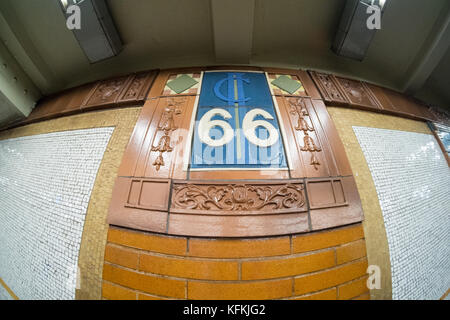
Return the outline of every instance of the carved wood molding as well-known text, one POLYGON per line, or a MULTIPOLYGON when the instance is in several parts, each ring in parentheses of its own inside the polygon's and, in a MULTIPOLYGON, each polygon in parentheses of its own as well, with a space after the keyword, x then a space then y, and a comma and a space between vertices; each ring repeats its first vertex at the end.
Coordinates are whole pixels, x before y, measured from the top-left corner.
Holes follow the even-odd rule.
POLYGON ((135 102, 142 102, 145 98, 156 75, 156 71, 152 71, 148 72, 144 72, 100 81, 96 83, 84 101, 81 107, 91 107, 114 104, 119 104, 135 102))
POLYGON ((303 131, 303 145, 300 149, 301 151, 310 152, 311 156, 310 164, 317 170, 320 163, 315 154, 317 152, 321 152, 322 150, 316 143, 312 137, 307 132, 315 132, 314 126, 309 124, 305 118, 310 116, 308 112, 305 105, 304 98, 287 98, 290 108, 290 115, 297 115, 298 120, 296 125, 295 130, 299 131, 303 131))
POLYGON ((313 71, 309 72, 320 92, 323 98, 327 102, 331 102, 339 104, 347 104, 350 102, 335 76, 330 74, 321 73, 313 71))
POLYGON ((340 77, 336 77, 338 82, 345 94, 349 103, 349 104, 363 107, 374 108, 378 109, 382 107, 380 103, 374 94, 367 85, 363 82, 344 78, 340 77))
POLYGON ((331 106, 347 106, 369 111, 383 113, 419 120, 427 120, 450 124, 449 116, 439 112, 439 108, 432 107, 428 107, 416 99, 396 91, 360 81, 314 71, 308 71, 319 91, 321 96, 325 103, 331 106))
POLYGON ((273 214, 307 211, 303 180, 289 180, 291 181, 275 182, 271 181, 259 182, 240 182, 236 181, 224 182, 213 182, 191 181, 175 182, 172 189, 171 212, 183 213, 183 212, 203 214, 224 215, 237 215, 260 214, 268 213, 273 214))
POLYGON ((152 145, 151 150, 153 152, 159 152, 159 153, 152 165, 155 166, 156 170, 159 171, 160 167, 165 165, 163 154, 166 152, 172 152, 173 148, 171 145, 171 133, 179 128, 175 124, 174 116, 183 113, 179 106, 185 103, 185 98, 169 98, 167 107, 166 107, 158 125, 157 130, 163 132, 163 135, 159 139, 157 145, 152 145))

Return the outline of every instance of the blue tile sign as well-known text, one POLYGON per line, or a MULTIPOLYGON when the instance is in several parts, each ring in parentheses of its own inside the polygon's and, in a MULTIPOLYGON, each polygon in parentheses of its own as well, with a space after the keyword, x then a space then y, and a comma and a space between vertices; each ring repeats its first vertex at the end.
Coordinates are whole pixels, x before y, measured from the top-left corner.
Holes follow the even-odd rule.
POLYGON ((287 168, 286 158, 281 134, 277 117, 267 82, 265 74, 249 72, 205 72, 203 77, 194 128, 191 159, 190 164, 191 169, 250 169, 267 168, 280 169, 287 168))

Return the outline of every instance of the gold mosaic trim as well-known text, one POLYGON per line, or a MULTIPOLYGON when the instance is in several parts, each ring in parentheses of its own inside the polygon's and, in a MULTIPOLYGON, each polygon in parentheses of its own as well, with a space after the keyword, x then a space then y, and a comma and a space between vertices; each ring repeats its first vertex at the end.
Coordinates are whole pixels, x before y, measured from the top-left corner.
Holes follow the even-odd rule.
POLYGON ((14 300, 20 300, 16 294, 15 296, 15 294, 7 285, 3 280, 4 279, 0 278, 0 285, 4 287, 5 289, 14 300))

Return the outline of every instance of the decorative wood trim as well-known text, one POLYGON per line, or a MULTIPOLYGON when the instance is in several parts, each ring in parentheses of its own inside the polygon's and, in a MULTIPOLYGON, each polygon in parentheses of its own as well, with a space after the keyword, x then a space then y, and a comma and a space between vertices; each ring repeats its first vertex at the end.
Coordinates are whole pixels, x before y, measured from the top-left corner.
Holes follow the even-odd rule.
POLYGON ((168 211, 168 207, 170 186, 170 180, 166 179, 131 179, 129 186, 127 198, 124 207, 127 208, 133 208, 145 210, 168 211), (144 199, 149 200, 144 204, 144 199), (147 199, 151 197, 151 200, 147 199), (153 201, 154 199, 158 201, 153 201))
POLYGON ((327 102, 332 102, 338 104, 343 104, 347 105, 350 102, 346 94, 340 85, 338 81, 334 75, 316 72, 314 71, 309 71, 309 75, 310 74, 314 82, 318 88, 321 94, 323 99, 327 102))
POLYGON ((170 212, 195 214, 234 215, 274 214, 303 212, 307 211, 303 180, 291 180, 276 182, 272 180, 254 182, 246 181, 245 182, 237 181, 187 181, 174 181, 172 189, 172 195, 170 212))
POLYGON ((327 105, 336 106, 347 106, 369 111, 382 113, 399 116, 416 120, 423 120, 439 122, 440 123, 450 125, 450 115, 437 108, 425 106, 422 102, 398 92, 371 84, 365 82, 313 71, 308 71, 320 92, 322 98, 327 105))
POLYGON ((342 184, 342 178, 332 178, 330 179, 321 179, 307 180, 305 183, 308 195, 309 202, 309 206, 311 210, 316 209, 331 208, 336 207, 348 206, 348 204, 342 184), (311 186, 313 185, 320 186, 321 189, 316 189, 311 186), (320 200, 316 200, 316 198, 320 198, 320 200))
POLYGON ((83 103, 81 107, 88 107, 99 106, 117 103, 119 96, 123 94, 124 90, 128 87, 135 75, 129 75, 127 76, 123 76, 100 81, 95 85, 86 99, 83 103))
POLYGON ((367 85, 360 81, 348 79, 340 77, 335 77, 340 87, 345 95, 351 106, 356 106, 372 108, 380 109, 382 107, 375 96, 367 85))
POLYGON ((317 146, 315 140, 307 132, 314 132, 315 130, 313 125, 309 125, 305 118, 310 116, 306 108, 305 100, 301 98, 294 98, 292 97, 287 99, 290 106, 290 115, 297 115, 297 124, 294 129, 298 131, 303 131, 303 146, 299 147, 301 151, 311 152, 311 159, 309 164, 313 166, 317 170, 320 163, 315 154, 316 152, 320 152, 323 150, 317 146))

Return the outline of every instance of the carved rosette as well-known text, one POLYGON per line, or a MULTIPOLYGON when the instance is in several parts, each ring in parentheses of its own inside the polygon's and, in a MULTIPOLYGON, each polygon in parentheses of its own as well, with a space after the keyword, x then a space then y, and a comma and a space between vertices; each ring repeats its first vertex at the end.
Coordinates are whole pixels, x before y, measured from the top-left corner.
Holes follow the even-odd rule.
POLYGON ((363 88, 361 83, 359 82, 354 81, 350 81, 346 79, 341 79, 340 82, 343 88, 347 94, 351 96, 354 101, 361 103, 363 100, 363 96, 365 95, 364 88, 363 88))
POLYGON ((127 77, 123 77, 119 78, 105 81, 100 84, 94 93, 89 102, 89 104, 101 103, 110 102, 114 102, 116 97, 118 96, 120 92, 123 88, 126 82, 127 77))
POLYGON ((210 184, 200 184, 187 183, 174 185, 173 189, 172 204, 173 209, 205 210, 212 211, 272 211, 276 210, 301 211, 305 205, 304 188, 303 184, 296 184, 292 183, 279 185, 271 184, 228 184, 224 185, 210 184))
POLYGON ((163 154, 166 152, 172 152, 173 148, 171 145, 171 136, 172 132, 179 128, 175 124, 174 116, 179 114, 183 111, 178 107, 184 103, 184 99, 178 99, 170 98, 159 123, 156 131, 162 131, 163 133, 156 145, 152 144, 151 151, 159 153, 152 165, 155 166, 156 170, 159 171, 160 167, 165 165, 163 154))
POLYGON ((298 119, 297 122, 297 126, 294 128, 298 131, 303 131, 304 137, 303 136, 304 145, 300 148, 302 152, 303 151, 311 153, 311 157, 310 164, 317 170, 320 163, 316 156, 316 152, 321 152, 322 150, 315 142, 308 132, 313 132, 315 131, 314 127, 307 122, 305 118, 309 116, 308 112, 305 105, 305 100, 302 98, 290 98, 288 100, 290 107, 290 113, 293 115, 297 115, 298 119))

